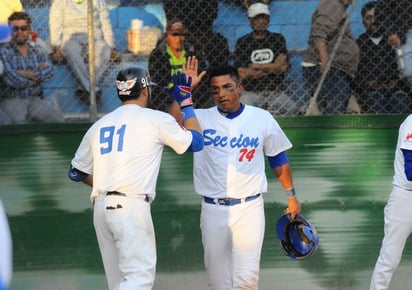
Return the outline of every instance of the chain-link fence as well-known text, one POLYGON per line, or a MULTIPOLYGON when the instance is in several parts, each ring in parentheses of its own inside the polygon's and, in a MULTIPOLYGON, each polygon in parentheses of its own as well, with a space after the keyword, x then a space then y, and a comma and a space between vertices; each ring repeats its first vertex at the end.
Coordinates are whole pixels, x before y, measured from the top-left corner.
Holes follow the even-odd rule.
MULTIPOLYGON (((244 83, 243 102, 266 108, 275 115, 331 114, 354 113, 402 113, 410 111, 411 90, 405 75, 410 72, 404 65, 411 61, 406 56, 411 55, 412 37, 407 39, 409 25, 401 28, 399 22, 393 23, 396 29, 380 29, 376 23, 376 8, 367 1, 334 1, 260 1, 267 5, 270 16, 266 17, 266 8, 260 4, 256 6, 254 1, 181 0, 147 1, 107 0, 109 18, 114 36, 118 59, 100 63, 95 72, 102 70, 102 77, 97 76, 94 89, 97 105, 96 110, 99 115, 109 112, 120 105, 115 88, 115 77, 120 67, 129 64, 139 64, 149 69, 153 80, 161 85, 162 89, 153 92, 152 106, 165 110, 170 99, 163 89, 170 81, 170 68, 180 64, 180 56, 168 57, 165 42, 167 21, 176 18, 181 19, 186 26, 186 32, 173 36, 183 39, 186 55, 195 54, 199 58, 201 68, 207 70, 214 66, 228 63, 243 68, 240 72, 244 83), (401 43, 399 49, 403 49, 403 71, 399 71, 397 51, 388 41, 388 34, 394 31, 401 34, 401 43), (321 59, 317 43, 324 41, 329 58, 321 59), (268 30, 273 34, 253 33, 266 24, 268 30), (164 48, 158 56, 150 57, 156 46, 164 48), (286 70, 282 64, 282 54, 288 55, 286 70), (353 4, 341 8, 341 2, 353 4), (343 13, 336 13, 342 9, 343 13)), ((44 84, 44 96, 56 103, 65 114, 67 119, 90 118, 90 93, 85 97, 79 92, 88 77, 80 72, 79 65, 66 62, 54 65, 54 78, 44 84)), ((51 0, 23 0, 23 6, 32 18, 34 29, 49 50, 51 58, 54 50, 50 44, 51 21, 58 21, 62 19, 51 19, 51 0)), ((411 16, 412 3, 408 1, 380 1, 396 3, 383 13, 397 13, 395 18, 406 23, 411 16)), ((213 105, 205 80, 194 92, 195 106, 206 107, 213 105)), ((72 30, 83 25, 79 21, 88 21, 87 17, 71 20, 72 30)), ((100 55, 101 49, 96 47, 94 61, 100 55)), ((87 0, 72 0, 79 5, 87 0)), ((392 23, 386 19, 380 22, 392 23)))

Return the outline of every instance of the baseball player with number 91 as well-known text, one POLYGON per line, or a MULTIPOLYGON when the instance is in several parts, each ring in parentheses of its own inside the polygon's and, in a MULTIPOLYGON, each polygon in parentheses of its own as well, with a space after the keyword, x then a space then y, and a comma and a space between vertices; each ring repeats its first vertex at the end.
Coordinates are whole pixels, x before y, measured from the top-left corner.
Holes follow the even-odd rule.
POLYGON ((188 151, 194 152, 202 149, 204 144, 199 124, 191 104, 190 79, 183 74, 174 77, 174 89, 170 95, 183 106, 181 110, 187 114, 183 119, 183 125, 179 125, 173 117, 166 113, 146 108, 151 98, 151 87, 157 85, 150 80, 148 72, 143 67, 133 66, 124 68, 118 73, 116 83, 117 93, 122 105, 93 124, 86 133, 71 163, 69 178, 74 181, 82 182, 93 187, 91 195, 94 204, 93 221, 108 283, 110 290, 151 290, 155 279, 156 259, 156 247, 154 231, 150 208, 156 194, 155 189, 164 145, 171 147, 178 155, 188 151))
MULTIPOLYGON (((265 229, 264 201, 263 196, 267 191, 267 178, 265 172, 265 155, 275 175, 286 192, 288 203, 286 212, 290 213, 292 220, 302 210, 295 193, 291 170, 285 151, 293 146, 271 114, 263 109, 240 103, 240 94, 242 87, 236 68, 229 66, 212 69, 209 74, 211 96, 217 105, 207 109, 196 109, 195 112, 201 126, 205 143, 203 151, 194 152, 194 184, 196 193, 201 197, 201 218, 200 223, 204 253, 204 261, 208 276, 208 286, 210 290, 258 289, 258 283, 261 251, 265 229)), ((198 74, 196 58, 188 58, 184 68, 185 73, 192 78, 195 87, 205 73, 198 74)), ((170 113, 179 119, 179 106, 173 103, 170 113)))

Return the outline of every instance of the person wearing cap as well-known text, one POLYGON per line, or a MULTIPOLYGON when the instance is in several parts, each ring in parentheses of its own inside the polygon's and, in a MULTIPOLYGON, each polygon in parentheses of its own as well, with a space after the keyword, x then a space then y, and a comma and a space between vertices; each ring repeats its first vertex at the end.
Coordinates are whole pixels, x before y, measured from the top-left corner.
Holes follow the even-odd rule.
MULTIPOLYGON (((230 59, 230 53, 228 41, 224 35, 218 32, 214 31, 214 26, 213 24, 217 17, 218 13, 218 0, 163 0, 165 14, 168 20, 176 17, 182 20, 185 24, 188 32, 186 40, 195 47, 196 56, 201 59, 206 71, 209 72, 211 68, 223 65, 228 64, 230 59)), ((204 78, 194 92, 194 101, 197 108, 205 108, 214 106, 214 102, 209 96, 209 87, 206 78, 204 78)))
POLYGON ((243 84, 244 90, 241 95, 241 102, 250 105, 255 105, 276 114, 297 114, 298 108, 294 101, 284 93, 284 78, 289 66, 286 43, 284 36, 278 33, 270 32, 268 28, 270 21, 270 13, 268 5, 264 3, 254 3, 248 7, 248 16, 250 25, 253 31, 238 39, 235 47, 234 56, 234 61, 243 84))
MULTIPOLYGON (((154 90, 154 97, 151 105, 156 109, 167 111, 168 108, 172 101, 170 99, 167 92, 173 88, 172 75, 182 71, 183 65, 186 61, 187 57, 196 55, 194 46, 186 41, 188 31, 184 23, 179 19, 171 19, 166 26, 166 32, 162 40, 160 40, 155 48, 150 54, 148 68, 153 80, 159 84, 159 88, 154 90)), ((196 100, 196 95, 193 99, 196 100)))
POLYGON ((106 276, 109 290, 152 290, 154 284, 157 260, 155 234, 151 211, 151 205, 156 197, 156 185, 165 145, 180 155, 187 152, 195 152, 203 149, 204 142, 199 123, 192 105, 191 90, 191 78, 179 73, 174 78, 174 88, 169 95, 179 104, 179 108, 184 112, 183 123, 179 124, 170 114, 147 108, 156 83, 152 82, 149 73, 141 66, 132 65, 123 68, 118 72, 115 84, 117 96, 123 104, 98 120, 87 130, 70 164, 68 176, 71 181, 84 183, 92 188, 90 197, 93 205, 93 222, 106 276))

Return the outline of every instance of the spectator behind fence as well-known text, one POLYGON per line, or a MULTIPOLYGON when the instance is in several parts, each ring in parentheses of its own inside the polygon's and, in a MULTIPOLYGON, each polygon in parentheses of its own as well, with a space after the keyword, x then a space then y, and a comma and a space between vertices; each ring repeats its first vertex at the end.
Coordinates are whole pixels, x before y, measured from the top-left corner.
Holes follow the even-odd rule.
POLYGON ((376 5, 375 12, 375 18, 378 26, 382 28, 384 32, 388 37, 388 41, 395 47, 400 47, 400 45, 405 43, 408 30, 412 25, 412 4, 410 0, 378 0, 376 5))
POLYGON ((316 9, 312 15, 310 32, 308 44, 308 49, 304 52, 303 69, 302 73, 305 83, 308 96, 312 96, 326 68, 330 56, 336 45, 336 52, 322 87, 317 97, 317 105, 320 113, 327 114, 338 114, 345 113, 351 93, 351 88, 350 84, 357 70, 359 59, 359 49, 353 35, 349 25, 345 26, 347 17, 346 9, 352 2, 352 0, 321 0, 316 9), (342 39, 339 45, 337 42, 343 28, 345 29, 342 39))
POLYGON ((164 8, 167 19, 179 18, 186 25, 188 32, 187 40, 195 46, 196 50, 199 54, 197 57, 204 59, 206 65, 206 69, 227 64, 229 60, 229 56, 230 52, 227 40, 222 34, 213 31, 213 23, 217 17, 218 13, 218 0, 164 0, 164 8))
POLYGON ((399 61, 398 66, 403 76, 409 84, 409 90, 412 90, 412 4, 410 0, 379 0, 376 5, 375 12, 377 25, 383 29, 388 37, 389 43, 397 49, 399 61))
POLYGON ((46 51, 41 47, 29 41, 31 33, 31 20, 28 14, 24 12, 14 12, 9 18, 9 23, 12 33, 12 40, 1 48, 0 53, 0 58, 4 66, 4 88, 0 106, 10 119, 3 123, 25 123, 33 121, 50 122, 63 122, 64 118, 61 112, 50 102, 43 98, 42 83, 52 77, 53 73, 53 66, 46 51))
MULTIPOLYGON (((210 68, 228 64, 230 52, 227 39, 221 34, 213 31, 213 23, 217 17, 218 11, 218 0, 164 0, 164 7, 165 13, 169 20, 176 16, 186 25, 188 33, 187 36, 187 41, 193 45, 197 54, 196 56, 203 61, 207 72, 210 68)), ((207 79, 205 77, 197 87, 194 93, 194 100, 197 108, 205 108, 214 106, 213 99, 209 97, 209 87, 207 79)))
MULTIPOLYGON (((159 86, 157 89, 155 86, 153 97, 151 102, 151 106, 158 110, 167 111, 172 101, 168 93, 166 92, 173 88, 172 75, 182 71, 183 65, 185 63, 188 56, 196 55, 194 46, 186 41, 186 37, 188 32, 186 27, 182 21, 178 19, 173 19, 168 22, 166 29, 166 32, 163 39, 159 41, 155 49, 151 53, 149 59, 149 72, 153 79, 159 86)), ((199 98, 195 91, 193 100, 198 107, 199 98)), ((204 65, 202 65, 202 70, 204 69, 204 65)))
POLYGON ((402 46, 403 56, 404 66, 403 75, 405 78, 408 84, 409 93, 412 95, 412 22, 411 25, 407 34, 406 39, 406 43, 402 46))
POLYGON ((375 20, 375 0, 367 3, 362 7, 361 14, 366 31, 360 35, 357 41, 360 52, 360 60, 357 75, 354 83, 358 98, 357 98, 363 112, 368 113, 403 113, 410 112, 409 103, 410 102, 408 94, 402 90, 403 83, 399 76, 395 49, 388 41, 383 29, 377 26, 375 20))
MULTIPOLYGON (((80 83, 79 87, 76 91, 76 96, 85 101, 89 101, 89 96, 91 89, 89 76, 88 29, 88 16, 87 1, 79 0, 54 0, 51 5, 49 18, 50 36, 50 42, 54 48, 53 57, 53 62, 59 64, 65 59, 76 77, 80 83)), ((96 85, 95 90, 97 99, 100 99, 101 95, 99 83, 110 62, 118 59, 118 54, 115 49, 115 41, 109 16, 109 10, 104 0, 94 0, 93 3, 95 51, 95 57, 96 85)))
POLYGON ((241 95, 241 102, 250 105, 255 105, 276 114, 297 114, 299 109, 295 103, 284 93, 284 76, 288 69, 289 65, 285 38, 282 34, 270 32, 268 28, 270 20, 270 14, 268 5, 263 3, 254 3, 248 7, 248 18, 253 31, 239 39, 236 44, 234 54, 234 61, 243 83, 244 89, 241 95))
MULTIPOLYGON (((23 7, 20 0, 11 0, 7 1, 0 1, 0 47, 4 43, 10 41, 11 35, 8 23, 8 17, 14 12, 22 11, 23 7)), ((11 120, 4 111, 0 107, 0 124, 10 124, 11 120)), ((0 60, 0 80, 1 82, 3 71, 3 65, 0 60)))

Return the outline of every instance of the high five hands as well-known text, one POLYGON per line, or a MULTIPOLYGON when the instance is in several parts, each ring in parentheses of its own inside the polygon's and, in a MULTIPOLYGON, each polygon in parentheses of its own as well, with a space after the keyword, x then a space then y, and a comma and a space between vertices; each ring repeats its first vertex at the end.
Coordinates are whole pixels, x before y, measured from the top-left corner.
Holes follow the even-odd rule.
POLYGON ((192 82, 191 86, 192 92, 197 86, 206 74, 206 71, 202 71, 201 73, 198 73, 198 59, 194 56, 189 56, 186 61, 183 65, 183 74, 184 72, 189 80, 190 76, 192 78, 192 82))

